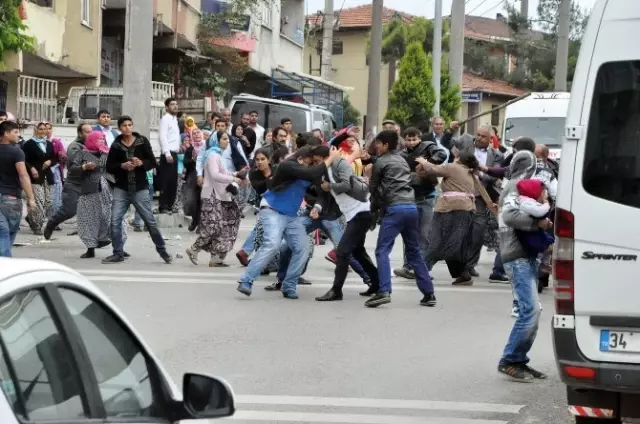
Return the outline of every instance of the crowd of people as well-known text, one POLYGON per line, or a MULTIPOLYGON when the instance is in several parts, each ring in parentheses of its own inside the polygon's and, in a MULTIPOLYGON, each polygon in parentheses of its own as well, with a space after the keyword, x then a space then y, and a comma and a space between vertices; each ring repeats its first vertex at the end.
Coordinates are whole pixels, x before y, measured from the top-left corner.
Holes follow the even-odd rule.
POLYGON ((320 130, 295 134, 291 119, 283 118, 280 127, 264 130, 256 110, 245 114, 232 126, 230 110, 214 113, 200 129, 189 116, 179 123, 177 102, 170 97, 159 128, 160 158, 157 162, 148 139, 133 130, 133 120, 127 116, 117 118, 117 129, 110 128, 111 116, 106 109, 98 113, 98 125, 79 124, 78 137, 65 151, 51 135, 51 124, 38 122, 33 139, 21 141, 17 123, 5 119, 0 125, 0 256, 8 256, 21 220, 23 192, 28 206, 27 220, 32 231, 48 239, 61 223, 77 214, 77 233, 87 249, 81 258, 94 258, 95 250, 112 244, 113 252, 102 263, 121 263, 130 255, 123 249, 127 237, 125 215, 131 205, 135 208, 134 231, 148 231, 162 260, 172 263, 153 213, 170 214, 181 210, 192 219, 188 231, 197 231, 197 238, 186 251, 187 258, 197 266, 201 251, 210 254, 209 267, 227 267, 226 261, 237 240, 240 223, 249 203, 257 210, 256 225, 235 255, 246 269, 238 281, 237 291, 249 297, 259 276, 276 272, 277 279, 264 290, 281 292, 286 299, 298 299, 297 285, 312 283, 303 277, 312 256, 318 230, 325 234, 335 247, 326 257, 335 264, 333 286, 315 301, 322 302, 340 301, 349 267, 359 275, 366 287, 361 293, 366 307, 374 308, 391 302, 392 286, 390 256, 396 239, 401 236, 405 266, 394 271, 397 276, 416 280, 421 306, 434 307, 437 301, 430 271, 438 261, 445 261, 455 286, 472 286, 483 245, 496 252, 490 282, 512 284, 514 325, 498 369, 512 378, 523 380, 546 377, 527 365, 527 354, 535 338, 540 308, 537 297, 537 279, 540 262, 547 263, 553 241, 551 216, 557 185, 557 164, 548 158, 548 149, 528 138, 516 139, 510 155, 497 137, 497 129, 485 125, 478 128, 474 137, 469 134, 458 136, 459 124, 434 117, 426 134, 412 126, 401 131, 393 121, 383 121, 383 128, 367 146, 362 143, 358 126, 350 126, 327 136, 320 130), (364 246, 368 233, 378 227, 374 262, 364 246), (154 189, 160 190, 158 211, 152 209, 154 189))

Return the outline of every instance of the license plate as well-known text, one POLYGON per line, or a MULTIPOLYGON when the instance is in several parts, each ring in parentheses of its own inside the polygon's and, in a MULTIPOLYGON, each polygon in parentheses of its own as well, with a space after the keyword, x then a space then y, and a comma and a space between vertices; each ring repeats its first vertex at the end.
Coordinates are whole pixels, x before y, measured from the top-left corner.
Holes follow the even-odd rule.
POLYGON ((640 352, 640 332, 635 333, 631 332, 608 330, 601 330, 600 345, 600 351, 609 352, 640 352))

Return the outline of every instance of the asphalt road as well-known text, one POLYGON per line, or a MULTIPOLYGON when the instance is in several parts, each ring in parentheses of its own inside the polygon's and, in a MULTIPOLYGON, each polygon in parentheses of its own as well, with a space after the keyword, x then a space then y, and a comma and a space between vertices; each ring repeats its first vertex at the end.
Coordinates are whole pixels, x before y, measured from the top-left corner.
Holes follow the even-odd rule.
MULTIPOLYGON (((412 281, 395 278, 392 303, 377 309, 366 309, 358 292, 364 287, 355 273, 350 273, 344 302, 318 303, 312 299, 329 288, 334 266, 323 259, 331 245, 317 246, 307 276, 314 285, 299 287, 299 301, 284 300, 280 294, 264 292, 261 287, 275 280, 271 276, 258 283, 250 299, 235 292, 237 277, 243 272, 234 257, 227 258, 233 266, 227 269, 208 269, 203 253, 201 266, 194 266, 184 257, 166 266, 156 254, 148 234, 130 232, 126 248, 134 257, 122 265, 101 265, 99 259, 111 253, 107 247, 93 260, 78 259, 85 249, 78 238, 66 235, 72 228, 67 224, 62 232, 54 233, 55 240, 44 242, 23 229, 17 241, 28 245, 14 249, 14 256, 47 259, 71 266, 90 278, 112 298, 142 334, 178 383, 184 371, 206 372, 230 381, 238 397, 238 411, 233 420, 242 423, 262 422, 277 423, 447 424, 572 423, 566 410, 565 395, 554 364, 550 332, 552 304, 551 293, 542 294, 543 311, 540 331, 531 354, 532 365, 549 374, 549 380, 528 384, 511 383, 496 372, 496 366, 513 321, 510 316, 511 292, 508 285, 486 283, 494 256, 485 252, 478 270, 481 276, 472 287, 452 287, 444 264, 438 264, 434 270, 438 307, 428 308, 418 306, 420 297, 412 281)), ((182 229, 163 231, 171 253, 181 255, 195 236, 182 229)), ((247 218, 241 227, 240 242, 252 227, 253 217, 247 218)), ((399 244, 393 251, 392 264, 400 267, 402 250, 399 244)), ((367 239, 372 253, 375 245, 375 233, 367 239)))

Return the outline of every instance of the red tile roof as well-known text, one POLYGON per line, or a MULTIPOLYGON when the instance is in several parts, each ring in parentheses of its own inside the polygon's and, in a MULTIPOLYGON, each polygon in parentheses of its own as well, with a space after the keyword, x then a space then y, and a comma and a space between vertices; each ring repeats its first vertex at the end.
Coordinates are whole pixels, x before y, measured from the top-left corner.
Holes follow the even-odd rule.
MULTIPOLYGON (((512 31, 503 16, 499 14, 494 18, 496 19, 478 16, 466 15, 465 20, 465 37, 470 38, 488 41, 497 38, 507 39, 512 38, 512 31)), ((541 37, 543 33, 536 31, 530 31, 530 35, 535 38, 541 37)))
POLYGON ((462 92, 480 92, 513 97, 517 97, 527 93, 528 91, 520 89, 512 85, 505 81, 499 80, 491 80, 469 73, 464 73, 463 77, 462 92))
MULTIPOLYGON (((338 26, 342 28, 369 28, 372 24, 372 5, 370 4, 340 10, 335 14, 338 18, 338 26)), ((385 7, 383 11, 383 24, 390 22, 395 15, 410 21, 414 16, 385 7)), ((323 17, 322 12, 319 11, 318 13, 307 16, 307 24, 310 26, 315 26, 322 25, 323 17)))

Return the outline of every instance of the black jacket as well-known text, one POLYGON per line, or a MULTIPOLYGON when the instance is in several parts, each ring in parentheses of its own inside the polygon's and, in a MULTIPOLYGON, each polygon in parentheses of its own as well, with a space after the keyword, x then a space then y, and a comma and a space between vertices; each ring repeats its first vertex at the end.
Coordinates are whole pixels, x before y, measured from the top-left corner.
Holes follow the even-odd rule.
MULTIPOLYGON (((441 139, 440 144, 451 152, 451 150, 453 147, 453 140, 454 132, 449 129, 444 131, 444 133, 441 139)), ((434 142, 436 141, 433 132, 427 134, 423 134, 422 141, 429 141, 434 142)), ((454 159, 453 154, 449 154, 449 163, 452 163, 454 159)))
POLYGON ((433 176, 429 176, 422 178, 416 175, 417 164, 416 159, 421 156, 430 162, 437 165, 444 163, 447 158, 447 153, 433 141, 423 141, 413 148, 406 148, 401 152, 401 156, 404 157, 410 167, 412 179, 412 185, 414 189, 416 201, 420 201, 432 196, 438 183, 437 177, 433 176))
POLYGON ((321 179, 324 174, 327 170, 326 166, 324 162, 318 165, 308 166, 300 164, 294 155, 282 161, 273 172, 272 183, 270 190, 275 192, 280 191, 285 189, 297 180, 305 180, 313 183, 321 179))
POLYGON ((406 160, 398 153, 388 152, 379 156, 374 164, 370 184, 372 211, 376 211, 398 204, 415 204, 415 197, 412 183, 411 170, 406 160))
POLYGON ((46 152, 43 152, 39 145, 33 138, 25 142, 22 148, 25 155, 25 164, 32 184, 41 185, 45 184, 52 185, 54 184, 54 176, 51 169, 57 162, 56 154, 55 156, 53 144, 49 141, 46 142, 46 152), (49 167, 45 170, 43 170, 43 166, 46 161, 51 161, 49 167), (34 178, 31 172, 32 169, 36 169, 38 173, 38 177, 34 178))
POLYGON ((83 172, 81 166, 82 164, 76 161, 76 156, 80 155, 85 150, 84 141, 78 138, 69 145, 67 149, 67 177, 65 181, 65 188, 78 192, 80 192, 83 180, 83 172))
POLYGON ((118 135, 111 146, 107 159, 106 167, 106 171, 114 176, 115 180, 114 186, 123 190, 128 191, 130 182, 128 177, 132 177, 131 182, 135 189, 135 191, 148 190, 149 184, 147 180, 146 172, 158 167, 149 139, 135 132, 132 134, 135 138, 134 142, 128 147, 123 144, 123 135, 118 135), (134 157, 136 157, 142 161, 143 165, 131 171, 124 170, 121 165, 134 157))

